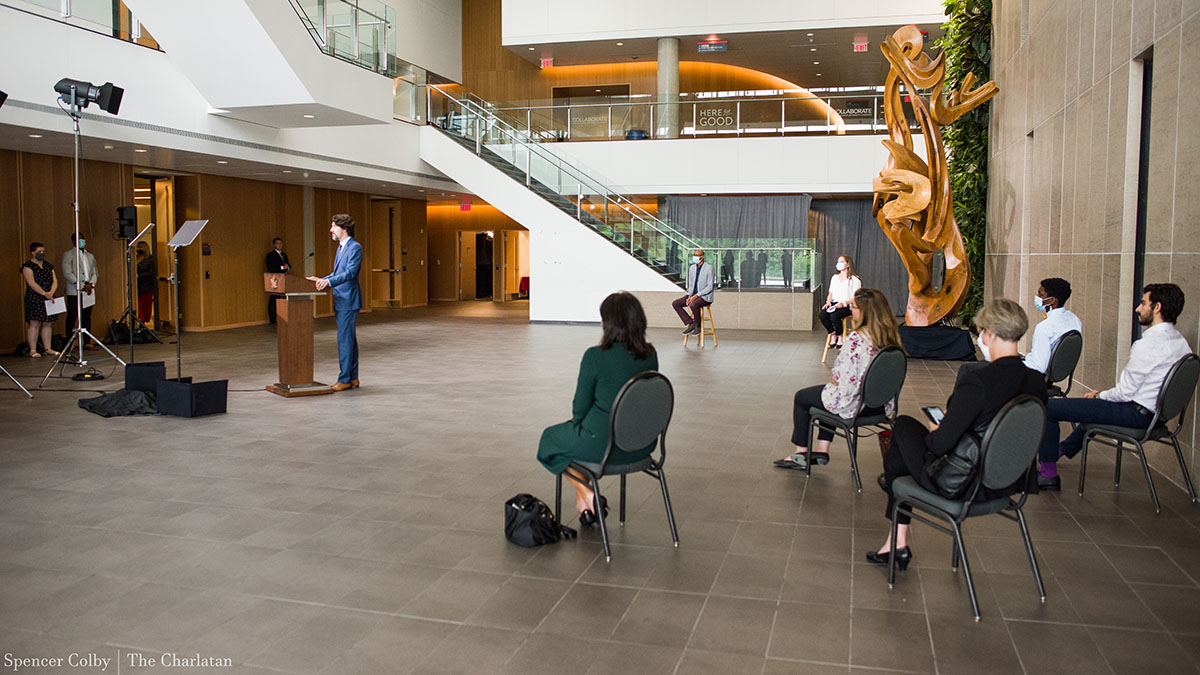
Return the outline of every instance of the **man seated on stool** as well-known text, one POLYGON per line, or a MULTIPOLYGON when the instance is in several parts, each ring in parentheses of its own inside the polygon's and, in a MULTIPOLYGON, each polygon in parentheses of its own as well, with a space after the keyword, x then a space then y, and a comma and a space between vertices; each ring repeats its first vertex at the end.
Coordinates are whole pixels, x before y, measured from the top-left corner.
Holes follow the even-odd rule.
POLYGON ((1060 278, 1043 279, 1035 297, 1035 305, 1038 310, 1045 313, 1046 318, 1037 324, 1033 332, 1030 352, 1023 358, 1026 367, 1045 373, 1048 369, 1053 347, 1064 334, 1072 330, 1082 332, 1082 325, 1080 319, 1064 306, 1072 293, 1069 282, 1060 278))
POLYGON ((702 249, 696 249, 693 254, 692 263, 688 270, 686 289, 688 294, 671 302, 673 307, 685 325, 683 334, 699 334, 701 330, 701 311, 703 307, 711 305, 714 298, 714 274, 712 266, 704 261, 705 254, 702 249), (691 309, 691 317, 685 309, 685 305, 691 309))
POLYGON ((1062 488, 1056 465, 1059 456, 1074 457, 1082 448, 1084 429, 1078 428, 1059 444, 1059 422, 1063 421, 1146 429, 1152 420, 1159 392, 1171 367, 1191 351, 1186 339, 1176 329, 1174 323, 1184 307, 1184 294, 1178 285, 1168 283, 1146 285, 1140 304, 1135 309, 1136 319, 1145 328, 1141 338, 1133 343, 1127 364, 1114 388, 1098 392, 1088 392, 1083 399, 1069 398, 1054 398, 1047 401, 1045 427, 1039 452, 1040 463, 1039 489, 1057 491, 1062 488))

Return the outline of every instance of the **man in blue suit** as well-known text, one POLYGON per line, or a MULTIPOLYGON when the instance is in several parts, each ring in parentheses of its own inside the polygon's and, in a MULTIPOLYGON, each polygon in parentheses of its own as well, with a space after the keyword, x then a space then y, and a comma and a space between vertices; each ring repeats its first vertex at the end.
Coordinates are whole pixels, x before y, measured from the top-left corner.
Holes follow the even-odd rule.
POLYGON ((358 371, 358 346, 356 336, 356 323, 362 304, 359 276, 362 258, 362 247, 353 237, 356 222, 347 214, 333 215, 330 230, 332 239, 340 243, 336 254, 333 273, 325 277, 307 277, 316 283, 317 290, 332 288, 334 309, 336 317, 340 374, 337 382, 331 387, 335 391, 341 391, 359 386, 358 371))

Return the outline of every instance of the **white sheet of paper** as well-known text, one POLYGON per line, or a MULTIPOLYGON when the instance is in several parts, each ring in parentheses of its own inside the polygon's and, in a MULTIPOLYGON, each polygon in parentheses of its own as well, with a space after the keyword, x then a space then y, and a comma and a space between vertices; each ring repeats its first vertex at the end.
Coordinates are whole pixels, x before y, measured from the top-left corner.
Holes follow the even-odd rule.
POLYGON ((53 315, 67 312, 66 311, 66 307, 65 296, 44 301, 47 315, 53 315))
POLYGON ((83 293, 81 297, 82 297, 82 307, 87 308, 93 306, 96 302, 96 296, 94 291, 91 293, 83 293))

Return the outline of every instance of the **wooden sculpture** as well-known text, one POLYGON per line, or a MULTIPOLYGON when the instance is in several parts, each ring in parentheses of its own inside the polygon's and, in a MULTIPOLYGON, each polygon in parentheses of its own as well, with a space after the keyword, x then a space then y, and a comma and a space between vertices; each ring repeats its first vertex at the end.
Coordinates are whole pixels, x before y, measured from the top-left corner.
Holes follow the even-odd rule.
POLYGON ((885 118, 891 139, 883 141, 890 155, 881 173, 873 180, 873 215, 902 258, 908 273, 909 298, 904 317, 908 326, 930 326, 961 309, 971 279, 961 234, 954 218, 950 179, 941 129, 999 93, 994 80, 975 88, 976 76, 967 74, 960 90, 949 93, 948 101, 942 97, 945 75, 944 52, 932 61, 924 51, 921 30, 911 25, 898 30, 880 45, 891 66, 885 85, 885 118), (909 122, 902 106, 901 82, 923 135, 928 163, 914 152, 909 122), (929 91, 928 97, 921 97, 921 91, 929 91))

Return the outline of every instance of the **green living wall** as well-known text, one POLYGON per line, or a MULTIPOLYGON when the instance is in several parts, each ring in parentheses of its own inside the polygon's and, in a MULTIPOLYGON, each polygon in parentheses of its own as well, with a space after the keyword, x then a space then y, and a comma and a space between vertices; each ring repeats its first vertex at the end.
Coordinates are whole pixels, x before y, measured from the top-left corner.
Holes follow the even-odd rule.
MULTIPOLYGON (((982 307, 988 179, 988 134, 991 102, 989 101, 966 114, 943 131, 954 198, 954 214, 962 234, 970 266, 971 280, 967 298, 957 318, 966 324, 982 307)), ((946 0, 944 4, 947 20, 944 25, 945 35, 936 43, 946 54, 946 90, 957 90, 968 73, 974 73, 979 83, 990 81, 992 29, 992 0, 946 0)))

